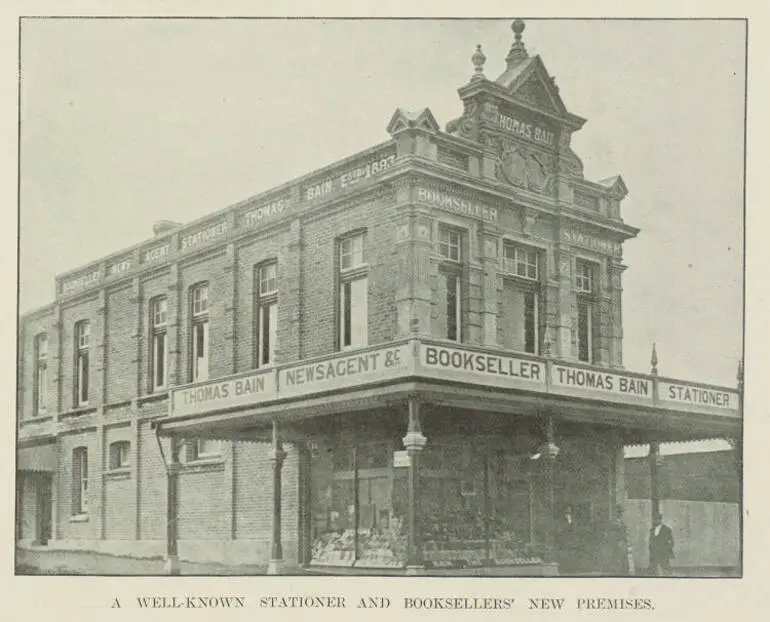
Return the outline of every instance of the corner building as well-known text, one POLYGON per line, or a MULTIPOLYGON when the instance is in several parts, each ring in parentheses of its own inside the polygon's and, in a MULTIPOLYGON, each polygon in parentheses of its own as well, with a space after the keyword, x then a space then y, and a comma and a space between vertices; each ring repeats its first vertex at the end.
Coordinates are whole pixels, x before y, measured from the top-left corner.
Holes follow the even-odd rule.
POLYGON ((58 277, 56 302, 22 317, 19 361, 17 498, 19 543, 139 556, 165 555, 169 572, 177 572, 179 559, 267 565, 272 574, 302 566, 400 572, 536 574, 613 571, 607 533, 625 499, 623 446, 649 442, 654 507, 656 451, 659 442, 740 435, 740 391, 627 371, 622 365, 622 247, 639 232, 620 217, 627 190, 620 175, 594 183, 584 178, 580 159, 569 145, 585 120, 568 112, 541 59, 528 54, 522 40, 523 23, 517 20, 505 72, 494 81, 484 76, 481 47, 472 57, 473 75, 459 90, 463 113, 442 130, 430 111, 395 110, 381 144, 189 224, 158 223, 150 240, 58 277), (569 507, 580 537, 565 545, 560 519, 569 507))

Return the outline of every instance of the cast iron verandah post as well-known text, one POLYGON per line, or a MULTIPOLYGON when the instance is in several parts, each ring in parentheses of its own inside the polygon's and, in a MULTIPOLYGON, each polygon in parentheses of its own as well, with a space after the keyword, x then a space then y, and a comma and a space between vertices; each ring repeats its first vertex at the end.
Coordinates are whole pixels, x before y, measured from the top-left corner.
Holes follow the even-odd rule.
POLYGON ((170 436, 170 461, 167 467, 167 522, 165 572, 169 575, 180 575, 180 567, 178 551, 178 541, 177 522, 178 514, 178 476, 181 468, 179 457, 179 453, 183 446, 175 436, 170 436))
POLYGON ((269 455, 269 459, 272 465, 273 477, 273 503, 271 557, 269 561, 267 571, 267 575, 277 575, 282 573, 284 564, 281 536, 282 525, 281 518, 282 480, 281 478, 282 467, 286 454, 283 449, 278 423, 274 420, 272 426, 272 447, 269 455))
POLYGON ((419 399, 415 396, 410 396, 408 402, 409 421, 407 433, 403 441, 409 457, 409 471, 408 475, 409 483, 408 542, 408 547, 406 575, 417 575, 424 573, 424 563, 422 543, 422 523, 420 513, 420 480, 419 457, 427 441, 426 437, 422 434, 420 422, 420 406, 419 399))

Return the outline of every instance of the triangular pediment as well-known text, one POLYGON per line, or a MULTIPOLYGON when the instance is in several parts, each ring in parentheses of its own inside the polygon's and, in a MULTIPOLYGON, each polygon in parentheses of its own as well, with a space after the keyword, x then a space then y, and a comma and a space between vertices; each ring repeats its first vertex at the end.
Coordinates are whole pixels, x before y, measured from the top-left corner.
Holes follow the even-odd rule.
POLYGON ((392 135, 405 130, 417 128, 432 133, 440 130, 439 126, 431 111, 427 108, 423 108, 417 111, 412 111, 401 108, 398 108, 391 118, 386 129, 387 132, 392 135))
POLYGON ((516 99, 528 105, 544 112, 561 116, 567 114, 566 108, 559 94, 559 90, 554 81, 548 73, 542 61, 538 55, 522 64, 521 71, 507 71, 498 79, 498 83, 507 88, 508 92, 516 99))

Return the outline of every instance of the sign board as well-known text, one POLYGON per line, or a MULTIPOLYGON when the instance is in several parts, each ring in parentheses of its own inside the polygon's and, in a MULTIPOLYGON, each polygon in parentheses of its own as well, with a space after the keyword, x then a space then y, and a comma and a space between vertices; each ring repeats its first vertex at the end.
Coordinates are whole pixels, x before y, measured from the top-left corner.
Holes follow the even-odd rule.
POLYGON ((225 380, 203 383, 193 386, 185 387, 172 391, 172 411, 174 415, 196 414, 208 411, 217 410, 257 403, 276 398, 275 370, 268 370, 225 380))
POLYGON ((280 370, 279 377, 281 397, 291 397, 351 387, 367 383, 397 378, 404 375, 411 368, 408 344, 398 346, 362 351, 314 362, 298 364, 280 370))
POLYGON ((652 404, 654 392, 652 379, 639 377, 625 374, 613 373, 598 369, 592 369, 562 365, 554 365, 552 369, 551 385, 553 392, 613 401, 626 401, 646 403, 652 404))
POLYGON ((658 400, 665 407, 689 410, 724 411, 739 411, 739 395, 737 391, 721 388, 707 387, 686 383, 681 383, 665 381, 659 381, 658 400))
POLYGON ((562 239, 565 243, 616 257, 622 257, 622 245, 614 241, 583 233, 574 229, 562 229, 562 239))
POLYGON ((450 378, 461 381, 505 388, 518 387, 536 389, 539 385, 544 387, 546 380, 546 366, 543 362, 507 355, 487 353, 445 346, 421 344, 420 351, 420 363, 423 370, 430 376, 440 378, 450 378))
POLYGON ((406 450, 399 450, 393 452, 393 464, 394 468, 409 467, 411 463, 410 458, 406 450))

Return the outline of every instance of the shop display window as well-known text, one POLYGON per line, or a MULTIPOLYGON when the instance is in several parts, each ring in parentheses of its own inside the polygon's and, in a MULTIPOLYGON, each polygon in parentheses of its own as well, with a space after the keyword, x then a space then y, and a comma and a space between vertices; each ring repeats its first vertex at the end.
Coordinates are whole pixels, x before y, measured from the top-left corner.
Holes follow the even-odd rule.
POLYGON ((363 567, 403 567, 406 562, 407 542, 403 519, 406 503, 394 504, 394 481, 397 477, 396 472, 403 469, 393 469, 391 458, 395 443, 386 441, 362 443, 355 445, 341 443, 322 452, 311 464, 313 487, 313 530, 312 563, 318 565, 343 565, 363 567))

